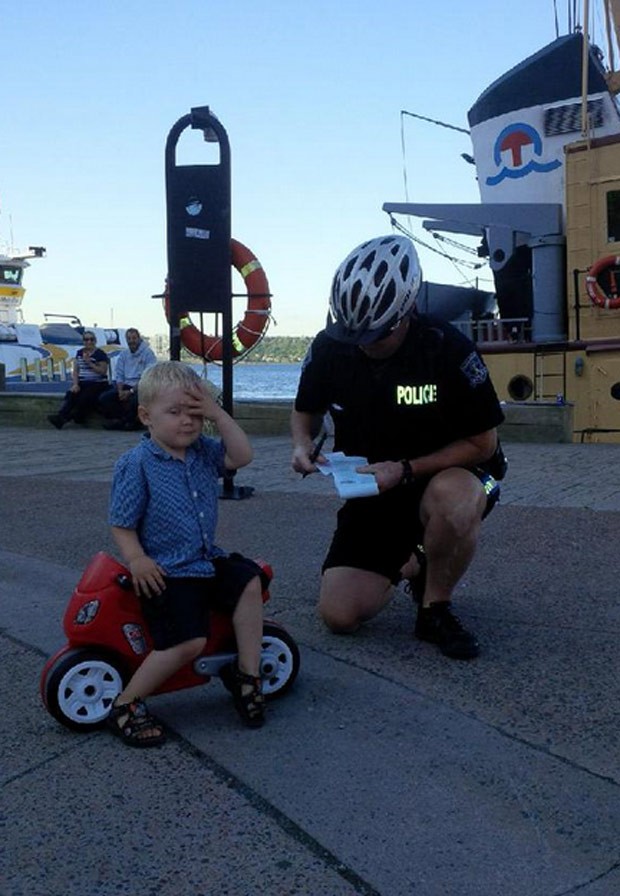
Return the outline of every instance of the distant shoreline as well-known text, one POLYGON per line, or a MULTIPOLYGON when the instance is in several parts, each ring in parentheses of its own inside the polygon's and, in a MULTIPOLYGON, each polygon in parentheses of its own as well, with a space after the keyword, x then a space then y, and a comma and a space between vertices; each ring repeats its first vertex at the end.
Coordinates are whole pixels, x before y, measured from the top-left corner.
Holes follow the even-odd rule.
MULTIPOLYGON (((301 364, 306 356, 308 349, 313 337, 272 337, 266 336, 250 349, 247 355, 233 363, 238 364, 301 364)), ((167 341, 156 344, 152 338, 149 343, 154 350, 159 360, 168 360, 168 346, 167 341)), ((189 363, 201 363, 201 359, 182 348, 181 352, 183 360, 189 363)), ((219 366, 221 362, 207 362, 207 364, 214 363, 219 366)))

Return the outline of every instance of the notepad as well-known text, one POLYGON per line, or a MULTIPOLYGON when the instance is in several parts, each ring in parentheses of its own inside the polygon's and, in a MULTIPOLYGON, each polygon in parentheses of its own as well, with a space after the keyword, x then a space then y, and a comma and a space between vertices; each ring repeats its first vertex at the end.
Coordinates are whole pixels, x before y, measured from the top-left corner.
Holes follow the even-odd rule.
POLYGON ((357 472, 356 468, 367 465, 368 461, 365 457, 347 456, 342 451, 323 454, 328 462, 324 464, 317 464, 317 469, 325 476, 331 475, 334 479, 334 484, 339 496, 345 500, 362 497, 374 496, 380 494, 374 474, 357 472))

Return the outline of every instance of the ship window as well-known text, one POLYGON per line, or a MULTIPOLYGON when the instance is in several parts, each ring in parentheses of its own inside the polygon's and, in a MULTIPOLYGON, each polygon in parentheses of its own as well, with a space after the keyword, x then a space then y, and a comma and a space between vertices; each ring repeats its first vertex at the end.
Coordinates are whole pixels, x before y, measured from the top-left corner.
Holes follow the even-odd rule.
MULTIPOLYGON (((570 104, 565 104, 549 108, 544 110, 544 130, 545 136, 555 136, 579 132, 582 128, 582 102, 570 104)), ((587 109, 590 129, 603 127, 605 121, 605 115, 603 99, 588 100, 587 109)))
POLYGON ((620 191, 616 190, 607 192, 607 242, 620 242, 620 191))
POLYGON ((534 390, 533 384, 530 378, 523 374, 517 374, 516 376, 512 377, 508 384, 508 394, 513 401, 525 401, 530 398, 534 390))
POLYGON ((4 266, 0 266, 0 274, 1 282, 15 284, 20 284, 21 269, 20 267, 4 266))

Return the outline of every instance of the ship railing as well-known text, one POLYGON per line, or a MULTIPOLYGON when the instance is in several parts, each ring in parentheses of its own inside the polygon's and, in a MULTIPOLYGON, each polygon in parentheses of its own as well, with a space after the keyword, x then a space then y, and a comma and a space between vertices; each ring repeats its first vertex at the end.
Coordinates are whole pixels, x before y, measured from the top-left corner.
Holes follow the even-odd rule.
POLYGON ((484 319, 478 320, 452 321, 453 325, 477 344, 511 344, 526 343, 530 341, 529 334, 531 323, 530 318, 494 318, 486 320, 484 319))
POLYGON ((19 364, 21 382, 32 382, 36 383, 55 382, 66 382, 69 378, 69 374, 66 362, 63 358, 55 360, 51 358, 41 359, 36 359, 29 363, 26 358, 21 358, 19 364))

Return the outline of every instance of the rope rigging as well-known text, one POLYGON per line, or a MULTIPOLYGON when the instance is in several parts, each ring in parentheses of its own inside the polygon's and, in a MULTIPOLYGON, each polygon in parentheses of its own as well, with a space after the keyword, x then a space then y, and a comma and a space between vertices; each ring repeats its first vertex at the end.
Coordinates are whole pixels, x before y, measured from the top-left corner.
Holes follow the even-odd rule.
MULTIPOLYGON (((468 280, 468 275, 463 272, 463 268, 476 271, 486 267, 486 260, 477 261, 461 258, 427 242, 412 232, 411 223, 408 228, 400 223, 390 214, 390 222, 392 227, 405 235, 418 245, 450 262, 461 276, 468 280)), ((406 116, 469 135, 469 130, 441 121, 406 111, 401 109, 400 120, 402 165, 405 200, 409 202, 408 174, 407 169, 407 154, 404 123, 406 116)), ((432 230, 428 231, 436 242, 452 247, 462 253, 479 256, 476 249, 448 238, 432 230)))
MULTIPOLYGON (((405 235, 415 243, 457 265, 465 266, 473 270, 478 270, 487 264, 483 261, 475 262, 468 260, 458 258, 424 241, 390 215, 390 220, 391 226, 405 235)), ((444 242, 470 254, 477 255, 477 250, 449 239, 434 231, 430 231, 431 235, 439 242, 444 242)))

